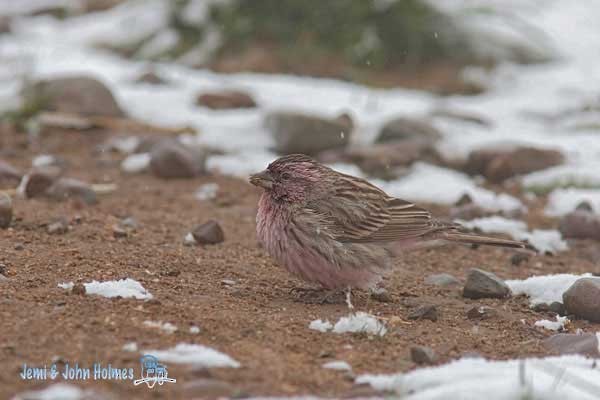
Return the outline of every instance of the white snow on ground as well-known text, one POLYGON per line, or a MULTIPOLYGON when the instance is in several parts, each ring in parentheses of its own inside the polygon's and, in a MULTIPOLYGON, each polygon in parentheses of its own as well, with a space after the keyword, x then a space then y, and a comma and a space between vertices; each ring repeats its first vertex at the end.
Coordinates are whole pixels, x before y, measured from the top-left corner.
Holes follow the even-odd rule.
POLYGON ((172 334, 178 330, 177 326, 169 322, 147 320, 143 322, 144 326, 155 329, 158 329, 168 334, 172 334))
POLYGON ((509 280, 505 281, 514 295, 526 294, 529 297, 531 306, 543 303, 550 304, 553 302, 562 302, 562 295, 572 284, 580 278, 593 276, 587 273, 582 275, 564 274, 560 274, 530 277, 524 280, 509 280))
POLYGON ((554 331, 562 331, 567 323, 569 322, 569 320, 566 316, 562 317, 561 317, 557 315, 556 317, 556 321, 544 320, 535 321, 534 326, 543 328, 554 331))
POLYGON ((472 229, 477 228, 486 233, 504 233, 516 240, 528 241, 533 246, 540 252, 555 252, 567 250, 569 245, 562 239, 562 235, 557 230, 538 230, 528 231, 525 222, 518 220, 509 219, 498 216, 480 218, 468 221, 456 220, 467 228, 472 229))
POLYGON ((347 362, 343 361, 332 361, 323 364, 322 367, 326 369, 330 369, 344 371, 350 371, 351 367, 347 362))
POLYGON ((124 172, 134 174, 143 172, 148 169, 150 165, 151 157, 149 153, 139 153, 135 154, 132 154, 126 157, 121 163, 121 168, 124 172))
POLYGON ((11 400, 80 400, 96 398, 102 398, 90 390, 84 390, 74 385, 63 383, 56 383, 39 390, 34 390, 28 391, 15 395, 11 400))
POLYGON ((465 358, 437 367, 421 368, 404 374, 378 375, 372 374, 357 376, 356 383, 367 383, 379 390, 394 391, 404 400, 484 399, 489 400, 541 399, 548 400, 570 399, 587 400, 597 399, 600 392, 600 370, 595 367, 596 361, 579 356, 567 356, 536 359, 497 361, 490 361, 478 358, 465 358), (524 372, 524 383, 520 381, 521 372, 524 372))
MULTIPOLYGON (((536 191, 573 186, 580 188, 600 188, 600 175, 598 172, 600 169, 600 164, 599 162, 584 164, 574 164, 562 165, 531 173, 522 177, 521 182, 525 188, 536 191)), ((596 191, 598 194, 600 197, 600 191, 596 191)))
POLYGON ((333 329, 333 325, 328 321, 323 321, 320 319, 316 320, 314 320, 310 322, 309 327, 309 329, 316 330, 322 332, 326 332, 332 329, 333 329))
POLYGON ((219 188, 218 183, 208 183, 202 185, 195 191, 194 196, 197 200, 204 201, 214 199, 217 195, 219 188))
POLYGON ((565 189, 557 189, 551 192, 548 199, 548 203, 545 210, 546 214, 553 216, 562 216, 574 210, 581 202, 586 201, 590 204, 596 213, 600 213, 600 190, 586 189, 567 188, 565 189))
MULTIPOLYGON (((153 298, 152 294, 145 289, 138 281, 130 278, 127 278, 116 281, 108 281, 102 282, 94 281, 84 284, 86 290, 86 294, 91 295, 98 295, 110 298, 119 296, 125 298, 131 298, 147 300, 153 298)), ((66 283, 59 283, 58 287, 68 290, 73 288, 73 282, 66 283)))
POLYGON ((331 331, 338 334, 347 333, 357 333, 361 332, 383 336, 387 331, 385 325, 372 315, 361 311, 341 317, 333 326, 329 321, 313 320, 309 325, 309 329, 325 332, 331 331))
POLYGON ((128 352, 137 352, 138 350, 138 346, 136 342, 128 342, 122 346, 122 350, 128 352))
POLYGON ((162 362, 181 364, 191 364, 197 367, 203 368, 226 367, 238 368, 241 364, 229 356, 211 348, 201 345, 196 344, 178 343, 175 347, 165 350, 144 350, 143 354, 152 354, 162 362))

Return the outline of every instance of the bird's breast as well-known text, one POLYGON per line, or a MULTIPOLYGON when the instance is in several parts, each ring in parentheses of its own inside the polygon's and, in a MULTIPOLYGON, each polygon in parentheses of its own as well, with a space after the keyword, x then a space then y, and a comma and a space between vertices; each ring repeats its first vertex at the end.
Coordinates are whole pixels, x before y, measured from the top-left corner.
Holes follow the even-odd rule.
POLYGON ((286 228, 290 222, 291 214, 286 204, 276 201, 268 194, 264 192, 259 201, 258 210, 256 219, 257 227, 257 236, 259 240, 270 254, 277 257, 284 251, 284 242, 287 239, 285 234, 286 228))

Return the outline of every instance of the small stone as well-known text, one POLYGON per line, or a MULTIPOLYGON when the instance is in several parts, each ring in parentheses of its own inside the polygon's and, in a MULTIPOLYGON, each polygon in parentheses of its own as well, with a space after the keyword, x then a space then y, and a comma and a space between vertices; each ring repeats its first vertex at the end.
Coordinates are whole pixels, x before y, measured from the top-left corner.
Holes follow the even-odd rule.
POLYGON ((138 83, 144 83, 154 85, 164 85, 168 83, 168 81, 167 81, 160 76, 154 71, 147 71, 143 73, 135 80, 137 84, 138 83))
POLYGON ((436 305, 424 305, 418 307, 410 312, 407 319, 414 320, 418 320, 425 319, 436 322, 438 318, 438 311, 436 305))
POLYGON ((92 205, 97 203, 97 196, 91 185, 79 180, 70 178, 60 178, 47 189, 46 194, 51 198, 58 201, 62 201, 68 199, 77 199, 82 200, 85 204, 92 205))
POLYGON ((47 227, 47 231, 48 233, 54 235, 63 234, 69 231, 68 230, 69 225, 67 219, 63 217, 61 217, 48 225, 47 227))
POLYGON ((44 196, 48 190, 60 176, 61 172, 59 168, 55 166, 48 166, 41 168, 35 168, 28 174, 24 176, 19 186, 19 192, 24 194, 25 198, 32 198, 44 196))
POLYGON ((498 277, 495 274, 478 269, 471 269, 468 274, 466 282, 463 291, 463 296, 470 299, 491 298, 505 298, 510 296, 510 288, 498 277))
POLYGON ((221 283, 226 286, 232 286, 236 284, 237 283, 233 280, 229 279, 224 279, 220 281, 222 282, 221 283))
POLYGON ((5 264, 0 263, 0 274, 6 275, 7 273, 7 268, 5 264))
POLYGON ((576 206, 575 210, 578 211, 584 211, 592 213, 594 212, 592 205, 588 202, 587 201, 583 201, 576 206))
POLYGON ((440 131, 436 128, 428 121, 423 119, 405 117, 401 117, 387 123, 382 129, 375 141, 377 143, 385 143, 404 140, 420 140, 433 143, 440 139, 441 135, 440 131))
POLYGON ((112 229, 113 237, 118 238, 123 238, 128 236, 128 231, 124 228, 117 224, 118 225, 113 225, 112 229))
POLYGON ((428 276, 425 280, 425 284, 444 287, 448 287, 459 286, 461 283, 457 278, 449 274, 445 273, 437 274, 428 276))
POLYGON ((191 149, 174 140, 164 140, 154 145, 150 154, 150 168, 154 175, 164 179, 183 178, 190 178, 206 173, 206 168, 205 164, 206 158, 206 151, 199 149, 191 149))
POLYGON ((0 228, 5 229, 9 227, 11 223, 13 216, 13 212, 12 201, 10 197, 6 193, 0 192, 0 228))
POLYGON ((436 356, 434 352, 430 347, 422 346, 414 346, 410 348, 411 360, 417 364, 433 364, 436 360, 436 356))
POLYGON ((20 251, 24 250, 25 247, 24 246, 22 243, 16 243, 14 246, 14 248, 15 250, 20 251))
POLYGON ((568 314, 572 314, 578 317, 586 319, 592 322, 600 322, 600 278, 593 278, 591 277, 578 279, 567 291, 563 293, 563 303, 568 314))
POLYGON ((194 228, 191 233, 193 237, 198 244, 215 244, 220 243, 224 241, 224 234, 222 229, 218 222, 213 220, 211 220, 194 228))
POLYGON ((77 284, 74 284, 71 290, 71 293, 77 295, 85 295, 86 293, 86 289, 84 284, 80 283, 75 283, 77 284))
POLYGON ((511 264, 515 266, 519 266, 521 263, 529 261, 529 255, 522 253, 515 253, 511 258, 511 264))
POLYGON ((136 219, 132 217, 126 217, 119 222, 120 227, 127 229, 133 230, 137 229, 139 225, 136 219))
POLYGON ((248 93, 232 90, 225 90, 225 91, 205 93, 198 96, 197 105, 217 110, 226 109, 255 108, 257 105, 253 98, 248 93))
POLYGON ((579 334, 566 334, 562 333, 551 336, 543 341, 543 345, 550 350, 562 355, 565 354, 579 354, 590 357, 596 358, 600 357, 600 347, 598 335, 589 333, 579 334))
POLYGON ((559 230, 565 238, 582 239, 587 239, 600 240, 600 216, 584 209, 578 209, 564 216, 561 220, 559 226, 559 230))
POLYGON ((467 318, 473 320, 482 320, 489 319, 496 315, 496 311, 493 308, 485 306, 474 306, 467 311, 467 318))
POLYGON ((564 316, 567 314, 566 311, 564 304, 560 302, 555 302, 557 301, 553 302, 549 305, 549 311, 553 312, 559 315, 560 316, 564 316))
POLYGON ((393 300, 391 296, 388 291, 384 288, 373 288, 370 293, 370 297, 374 300, 383 303, 389 303, 393 301, 393 300))

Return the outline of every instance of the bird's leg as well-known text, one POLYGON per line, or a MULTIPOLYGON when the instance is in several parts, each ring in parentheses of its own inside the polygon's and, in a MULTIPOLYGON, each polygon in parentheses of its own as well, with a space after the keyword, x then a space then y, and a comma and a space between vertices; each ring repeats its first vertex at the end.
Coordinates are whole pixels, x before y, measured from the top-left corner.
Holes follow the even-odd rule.
POLYGON ((349 309, 353 311, 354 307, 351 301, 351 288, 349 285, 346 290, 346 303, 349 309))

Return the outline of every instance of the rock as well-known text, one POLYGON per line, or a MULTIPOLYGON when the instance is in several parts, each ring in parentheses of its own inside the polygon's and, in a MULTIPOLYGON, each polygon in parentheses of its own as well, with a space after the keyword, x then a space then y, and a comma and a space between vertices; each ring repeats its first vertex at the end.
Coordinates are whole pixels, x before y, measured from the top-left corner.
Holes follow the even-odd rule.
POLYGON ((22 173, 18 170, 6 162, 0 159, 0 182, 5 181, 13 181, 18 182, 22 177, 22 173))
POLYGON ((154 175, 164 179, 181 178, 190 178, 206 173, 206 168, 205 164, 206 158, 206 153, 200 150, 195 151, 174 140, 165 140, 154 145, 150 153, 150 168, 154 175))
POLYGON ((11 223, 13 216, 13 210, 11 197, 5 193, 0 192, 0 228, 5 229, 9 227, 11 223))
POLYGON ((370 297, 374 300, 383 303, 389 303, 393 301, 392 297, 386 289, 381 287, 379 287, 371 289, 370 293, 370 297))
POLYGON ((559 230, 564 238, 581 239, 587 239, 600 240, 600 215, 596 215, 587 210, 587 206, 576 210, 564 216, 559 223, 559 230))
POLYGON ((113 237, 116 238, 123 238, 128 236, 128 231, 122 227, 117 224, 115 225, 113 225, 112 229, 113 237))
POLYGON ((74 284, 71 290, 71 293, 77 295, 85 295, 86 293, 86 289, 84 284, 80 283, 75 283, 77 284, 74 284))
POLYGON ((565 160, 561 152, 553 150, 541 149, 530 147, 511 147, 482 149, 472 151, 469 156, 464 170, 471 175, 481 175, 490 181, 495 183, 499 183, 509 178, 544 169, 561 164, 565 160))
POLYGON ((47 226, 47 232, 52 235, 56 235, 63 234, 67 233, 69 228, 69 224, 66 218, 62 217, 57 219, 53 222, 51 223, 47 226))
POLYGON ((436 356, 434 352, 430 347, 422 346, 414 346, 410 348, 411 360, 417 364, 433 364, 436 360, 436 356))
POLYGON ((497 312, 493 308, 485 306, 474 306, 467 311, 467 318, 471 320, 482 320, 489 319, 495 316, 497 312))
POLYGON ((72 198, 81 200, 88 205, 92 205, 97 203, 97 197, 96 193, 90 185, 77 179, 67 178, 60 178, 46 191, 46 195, 54 200, 61 201, 72 198))
POLYGON ((495 274, 478 269, 471 269, 467 275, 467 279, 463 291, 463 297, 474 299, 487 298, 505 298, 510 296, 510 288, 499 278, 495 274))
POLYGON ((577 211, 586 211, 592 213, 594 212, 592 205, 588 202, 587 201, 583 201, 577 205, 575 209, 577 211))
POLYGON ((12 32, 11 31, 11 18, 8 16, 4 15, 0 16, 0 35, 4 34, 12 32))
POLYGON ((346 117, 335 120, 323 118, 317 116, 293 112, 276 112, 268 115, 265 119, 265 125, 273 137, 275 142, 275 151, 281 154, 286 154, 301 153, 313 155, 326 150, 345 147, 348 143, 353 129, 353 123, 348 121, 346 117))
POLYGON ((21 251, 25 249, 24 245, 21 243, 17 243, 14 245, 14 249, 18 251, 21 251))
POLYGON ((34 168, 31 172, 24 176, 19 186, 19 192, 23 193, 26 198, 34 198, 46 195, 47 190, 50 188, 59 177, 61 173, 60 168, 53 166, 49 166, 41 168, 34 168))
POLYGON ((220 243, 224 241, 224 234, 222 229, 218 222, 213 220, 211 220, 194 228, 191 233, 196 243, 201 244, 215 244, 220 243))
POLYGON ((375 141, 377 143, 385 143, 408 140, 415 140, 427 143, 434 143, 442 137, 441 132, 428 121, 421 119, 402 117, 388 122, 381 130, 375 141))
POLYGON ((445 287, 450 287, 459 286, 461 283, 457 278, 449 274, 445 273, 436 274, 426 277, 424 283, 428 285, 431 285, 445 287))
POLYGON ((102 83, 96 79, 88 76, 71 76, 61 78, 39 81, 25 88, 23 92, 25 99, 33 104, 40 104, 41 108, 45 110, 87 115, 94 115, 114 117, 123 117, 124 113, 119 106, 109 89, 102 83))
POLYGON ((437 152, 433 146, 423 141, 413 139, 396 142, 363 146, 359 146, 342 149, 329 150, 319 154, 319 161, 327 163, 343 162, 352 163, 358 165, 363 171, 372 176, 384 179, 395 179, 403 175, 407 170, 406 168, 416 161, 427 161, 431 163, 439 163, 440 158, 437 152))
POLYGON ((528 255, 524 253, 515 253, 511 258, 511 264, 515 266, 519 266, 520 264, 524 262, 528 262, 530 258, 529 255, 528 255))
POLYGON ((600 322, 600 278, 592 277, 578 279, 567 291, 563 293, 563 303, 568 314, 572 314, 578 317, 586 319, 592 322, 600 322))
POLYGON ((566 310, 564 304, 560 302, 555 302, 557 301, 553 302, 549 305, 549 311, 553 312, 560 316, 565 316, 566 314, 566 310))
POLYGON ((229 90, 224 91, 205 93, 198 96, 197 101, 197 105, 217 110, 224 109, 255 108, 257 105, 253 98, 247 93, 241 91, 229 90))
POLYGON ((237 398, 240 394, 240 390, 233 385, 227 382, 215 379, 207 378, 201 378, 186 382, 183 387, 184 398, 210 399, 231 398, 237 398))
POLYGON ((561 333, 551 336, 543 341, 543 345, 550 350, 562 355, 565 354, 579 354, 590 357, 596 358, 600 357, 600 347, 598 335, 589 333, 579 334, 567 334, 561 333))
POLYGON ((147 71, 143 73, 134 81, 137 83, 142 83, 154 85, 164 85, 168 83, 168 81, 167 81, 160 76, 154 71, 147 71))
POLYGON ((119 222, 119 226, 123 228, 133 230, 137 230, 139 226, 139 224, 135 218, 131 217, 126 217, 119 222))
POLYGON ((418 307, 410 312, 407 319, 414 320, 418 320, 425 319, 436 322, 438 318, 438 311, 436 305, 424 305, 418 307))

